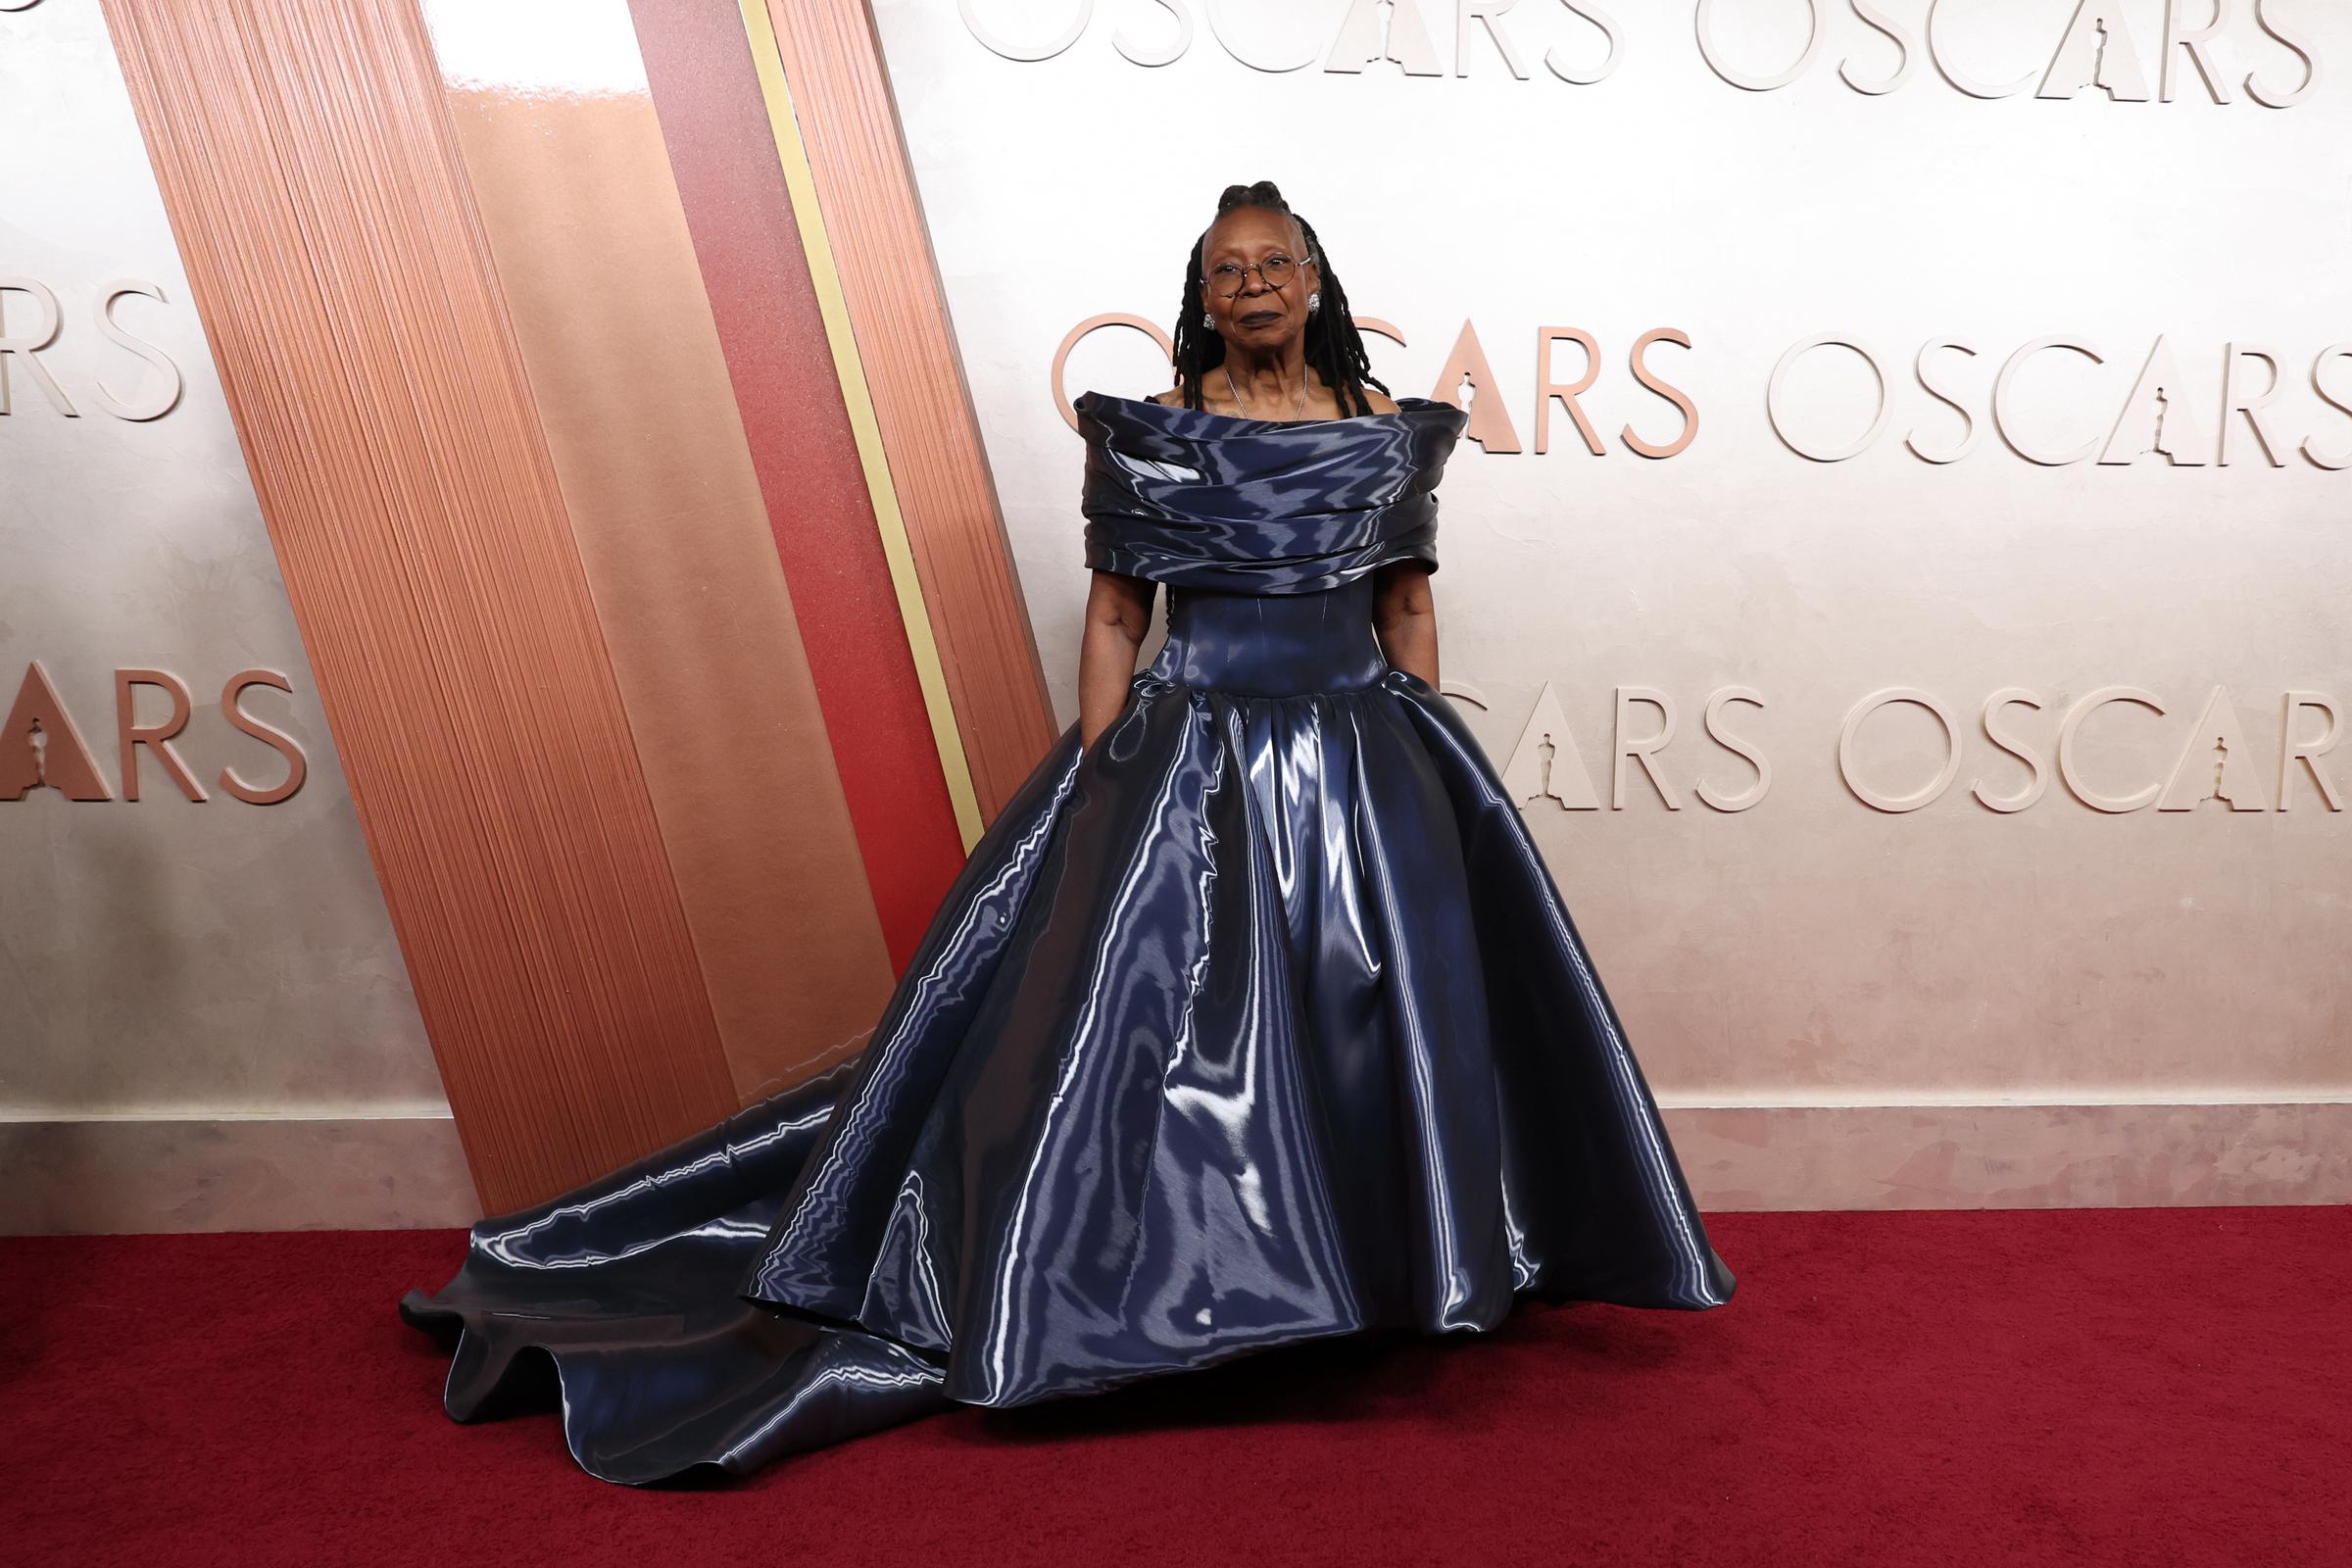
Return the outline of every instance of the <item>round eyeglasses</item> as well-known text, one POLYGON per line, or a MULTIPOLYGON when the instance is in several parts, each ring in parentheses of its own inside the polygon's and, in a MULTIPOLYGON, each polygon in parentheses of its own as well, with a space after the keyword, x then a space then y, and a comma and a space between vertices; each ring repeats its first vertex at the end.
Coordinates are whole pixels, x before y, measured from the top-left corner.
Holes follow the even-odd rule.
POLYGON ((1268 288, 1279 290, 1295 278, 1299 269, 1308 263, 1296 260, 1286 254, 1276 253, 1255 264, 1222 263, 1215 267, 1203 281, 1216 297, 1226 299, 1237 297, 1248 285, 1249 272, 1254 268, 1268 288))

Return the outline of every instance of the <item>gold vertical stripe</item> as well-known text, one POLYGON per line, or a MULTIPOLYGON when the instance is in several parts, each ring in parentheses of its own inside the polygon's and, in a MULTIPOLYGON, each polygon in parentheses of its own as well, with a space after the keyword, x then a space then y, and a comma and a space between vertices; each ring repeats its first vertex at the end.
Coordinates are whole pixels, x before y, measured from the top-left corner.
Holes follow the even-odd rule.
POLYGON ((885 451, 849 311, 782 66, 782 58, 763 0, 739 0, 763 98, 855 438, 940 760, 966 851, 978 841, 983 825, 972 778, 885 451))
POLYGON ((841 264, 840 280, 981 810, 990 817, 1020 790, 1058 732, 979 424, 954 336, 949 309, 868 0, 768 0, 766 9, 829 239, 841 264))
MULTIPOLYGON (((453 122, 512 320, 738 1097, 746 1103, 813 1075, 858 1048, 889 997, 894 971, 653 97, 646 90, 557 92, 444 70, 453 122)), ((527 0, 543 23, 562 13, 599 28, 630 26, 627 0, 527 0)), ((481 0, 432 0, 433 15, 481 0)))

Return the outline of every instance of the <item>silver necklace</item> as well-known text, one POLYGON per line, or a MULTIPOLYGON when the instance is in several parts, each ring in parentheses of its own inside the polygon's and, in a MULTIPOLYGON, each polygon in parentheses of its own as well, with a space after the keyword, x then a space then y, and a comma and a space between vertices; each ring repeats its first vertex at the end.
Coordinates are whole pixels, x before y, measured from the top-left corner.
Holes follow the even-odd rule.
MULTIPOLYGON (((1222 366, 1231 395, 1244 416, 1249 416, 1250 411, 1240 392, 1231 372, 1229 363, 1222 366)), ((1295 414, 1297 418, 1303 419, 1305 384, 1305 375, 1302 368, 1301 381, 1298 396, 1295 414)))

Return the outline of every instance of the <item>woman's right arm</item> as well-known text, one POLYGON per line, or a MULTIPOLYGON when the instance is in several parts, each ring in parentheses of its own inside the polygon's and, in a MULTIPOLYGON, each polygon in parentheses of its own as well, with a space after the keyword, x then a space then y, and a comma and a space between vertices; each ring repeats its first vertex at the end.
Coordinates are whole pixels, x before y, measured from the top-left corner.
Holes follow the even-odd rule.
POLYGON ((1139 649, 1149 631, 1155 585, 1151 579, 1099 570, 1093 572, 1082 636, 1079 676, 1079 728, 1082 750, 1091 751, 1095 739, 1119 716, 1130 693, 1139 649))

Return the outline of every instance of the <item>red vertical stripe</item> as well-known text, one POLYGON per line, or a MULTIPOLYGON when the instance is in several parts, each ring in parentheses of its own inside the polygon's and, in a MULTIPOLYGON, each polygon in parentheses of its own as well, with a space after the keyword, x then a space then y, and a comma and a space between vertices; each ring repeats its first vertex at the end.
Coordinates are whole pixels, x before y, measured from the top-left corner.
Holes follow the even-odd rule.
POLYGON ((902 972, 964 857, 852 430, 741 20, 732 6, 682 0, 630 0, 642 55, 838 765, 893 964, 902 972))

